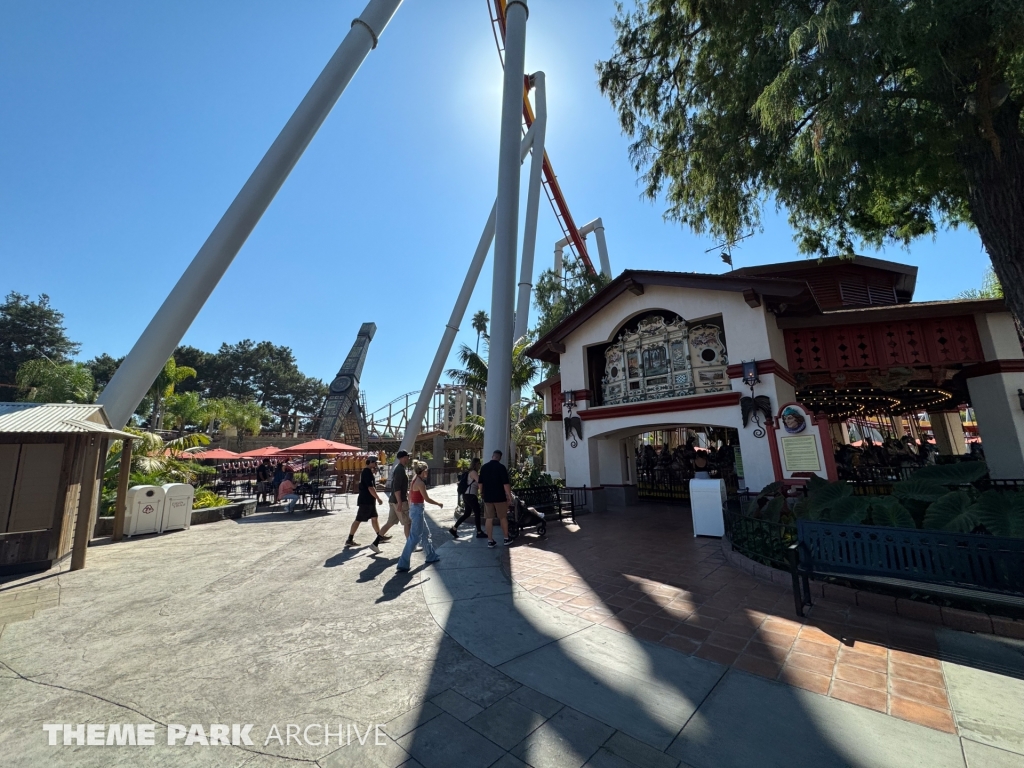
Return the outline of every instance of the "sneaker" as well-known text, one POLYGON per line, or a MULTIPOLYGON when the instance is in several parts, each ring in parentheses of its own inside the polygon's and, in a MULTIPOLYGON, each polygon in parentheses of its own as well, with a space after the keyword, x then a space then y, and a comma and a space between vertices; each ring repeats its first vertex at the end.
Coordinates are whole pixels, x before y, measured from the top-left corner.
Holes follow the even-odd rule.
POLYGON ((410 568, 397 567, 396 570, 400 573, 405 573, 409 572, 410 568))
POLYGON ((454 537, 452 538, 458 539, 459 536, 456 528, 454 527, 453 527, 449 529, 450 534, 454 537))
POLYGON ((508 546, 514 541, 510 538, 504 538, 503 543, 504 546, 508 546))
POLYGON ((493 548, 497 546, 496 541, 492 539, 490 539, 487 545, 489 548, 493 548))
POLYGON ((350 539, 345 542, 345 547, 352 547, 357 546, 357 544, 354 540, 350 539))
POLYGON ((422 546, 418 545, 414 548, 414 552, 419 552, 423 551, 423 550, 422 546))
POLYGON ((375 554, 380 554, 381 551, 379 547, 375 544, 370 544, 369 547, 375 554))
POLYGON ((487 534, 485 532, 481 531, 477 531, 476 536, 476 538, 487 538, 487 534))
POLYGON ((390 535, 381 535, 380 537, 379 535, 379 540, 383 542, 383 541, 387 541, 391 540, 392 536, 390 535))

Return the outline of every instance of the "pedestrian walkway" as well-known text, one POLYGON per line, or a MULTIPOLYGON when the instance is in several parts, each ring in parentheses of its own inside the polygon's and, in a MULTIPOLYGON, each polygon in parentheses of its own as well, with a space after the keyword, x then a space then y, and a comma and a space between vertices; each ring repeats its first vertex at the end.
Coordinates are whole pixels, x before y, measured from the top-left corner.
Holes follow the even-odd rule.
POLYGON ((796 619, 791 588, 756 580, 727 564, 718 539, 694 538, 689 516, 663 505, 645 505, 632 509, 629 517, 608 515, 586 519, 586 536, 553 536, 512 552, 512 574, 516 582, 551 605, 594 622, 673 649, 951 733, 955 728, 945 683, 938 659, 939 643, 932 625, 824 599, 817 599, 806 620, 796 619))
MULTIPOLYGON (((771 618, 789 621, 768 611, 735 659, 724 664, 697 653, 730 619, 722 616, 697 648, 680 651, 664 640, 679 635, 674 625, 652 640, 633 630, 649 621, 617 625, 596 604, 585 606, 539 594, 530 578, 581 579, 602 604, 636 585, 644 593, 620 615, 666 583, 654 554, 664 545, 665 564, 685 566, 701 551, 695 570, 721 586, 702 600, 698 582, 668 584, 689 594, 696 613, 735 584, 732 568, 716 561, 714 542, 677 535, 683 529, 645 530, 639 509, 614 543, 617 521, 613 514, 580 517, 580 527, 551 525, 546 543, 521 537, 513 548, 489 550, 476 538, 455 541, 440 527, 450 525, 453 487, 436 493, 446 504, 431 523, 443 561, 429 567, 415 554, 411 574, 395 573, 400 535, 376 558, 367 549, 342 546, 355 511, 299 516, 265 514, 92 549, 85 571, 29 577, 0 584, 0 607, 48 584, 59 588, 56 607, 32 609, 0 633, 0 747, 5 766, 281 766, 298 764, 328 766, 633 768, 649 766, 959 766, 1024 766, 1024 661, 1020 643, 938 629, 934 659, 941 667, 955 732, 949 732, 746 671, 738 663, 771 618), (42 724, 154 722, 160 735, 169 723, 253 723, 253 746, 167 746, 162 734, 154 747, 48 746, 42 724), (272 726, 323 724, 383 727, 380 740, 331 745, 266 741, 272 726), (617 570, 629 584, 608 596, 611 583, 594 581, 601 568, 617 570), (620 550, 633 566, 614 559, 620 550)), ((888 653, 887 682, 902 658, 888 653)), ((843 678, 833 669, 830 688, 843 678)))

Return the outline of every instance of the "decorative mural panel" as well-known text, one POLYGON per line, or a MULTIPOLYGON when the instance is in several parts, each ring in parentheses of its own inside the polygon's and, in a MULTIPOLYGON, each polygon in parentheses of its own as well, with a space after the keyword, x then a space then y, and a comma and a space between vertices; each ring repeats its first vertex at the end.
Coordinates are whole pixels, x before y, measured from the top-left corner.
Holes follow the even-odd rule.
POLYGON ((692 328, 678 315, 658 312, 650 314, 623 328, 615 339, 604 351, 604 364, 601 382, 601 405, 614 405, 730 390, 730 385, 726 370, 728 359, 721 319, 706 321, 692 328))
POLYGON ((939 366, 952 363, 963 364, 984 361, 973 317, 962 316, 953 318, 899 321, 865 324, 856 324, 806 329, 788 329, 784 331, 789 369, 794 372, 838 371, 877 368, 939 366))

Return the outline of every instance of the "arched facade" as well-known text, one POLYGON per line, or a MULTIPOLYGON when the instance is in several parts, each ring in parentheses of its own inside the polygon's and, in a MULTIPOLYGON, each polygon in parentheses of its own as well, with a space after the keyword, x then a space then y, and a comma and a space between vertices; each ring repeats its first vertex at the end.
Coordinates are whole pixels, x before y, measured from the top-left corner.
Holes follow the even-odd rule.
MULTIPOLYGON (((626 503, 636 496, 633 436, 646 431, 708 426, 732 429, 738 432, 746 487, 759 489, 772 480, 771 454, 766 439, 754 437, 754 423, 744 427, 739 401, 750 390, 730 375, 730 365, 745 359, 770 360, 774 351, 783 351, 782 338, 765 303, 755 306, 736 290, 717 291, 698 287, 646 286, 642 293, 624 291, 567 336, 559 356, 561 379, 542 388, 548 412, 556 416, 548 425, 548 468, 572 486, 601 487, 610 503, 626 503), (562 418, 579 415, 583 438, 567 441, 562 418)), ((793 399, 793 385, 766 365, 755 393, 768 396, 774 404, 793 399)))

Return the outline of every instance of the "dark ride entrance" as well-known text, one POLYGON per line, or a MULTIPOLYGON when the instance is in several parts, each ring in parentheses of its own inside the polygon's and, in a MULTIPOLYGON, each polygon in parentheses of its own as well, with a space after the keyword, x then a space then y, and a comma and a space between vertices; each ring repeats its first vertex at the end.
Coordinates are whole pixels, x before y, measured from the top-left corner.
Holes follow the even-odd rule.
POLYGON ((638 499, 650 501, 689 501, 689 481, 695 477, 720 478, 724 480, 729 498, 735 498, 742 483, 743 470, 738 431, 732 428, 703 426, 686 426, 673 429, 661 429, 637 434, 634 439, 634 456, 638 499))

